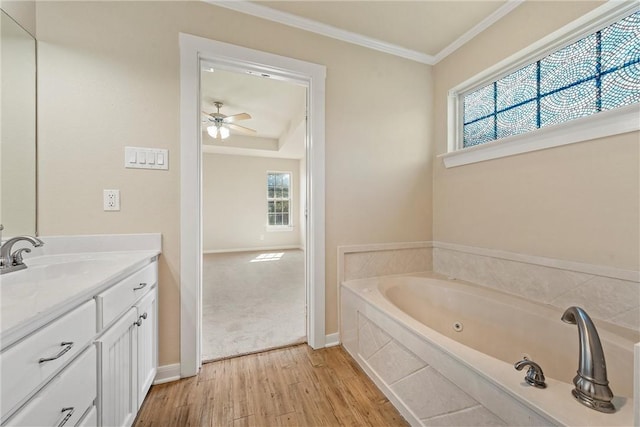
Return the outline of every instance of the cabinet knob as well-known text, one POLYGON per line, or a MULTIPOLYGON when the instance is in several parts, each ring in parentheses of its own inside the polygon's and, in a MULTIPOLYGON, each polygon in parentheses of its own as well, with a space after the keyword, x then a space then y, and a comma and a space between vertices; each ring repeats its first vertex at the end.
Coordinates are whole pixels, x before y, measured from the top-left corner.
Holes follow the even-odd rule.
POLYGON ((59 353, 54 356, 45 358, 40 358, 38 363, 42 363, 55 360, 59 358, 69 351, 73 346, 75 344, 72 342, 62 342, 60 345, 64 347, 59 353))
POLYGON ((138 319, 135 323, 134 321, 134 325, 137 325, 138 327, 142 325, 143 320, 147 318, 147 314, 146 312, 144 313, 138 317, 138 319))

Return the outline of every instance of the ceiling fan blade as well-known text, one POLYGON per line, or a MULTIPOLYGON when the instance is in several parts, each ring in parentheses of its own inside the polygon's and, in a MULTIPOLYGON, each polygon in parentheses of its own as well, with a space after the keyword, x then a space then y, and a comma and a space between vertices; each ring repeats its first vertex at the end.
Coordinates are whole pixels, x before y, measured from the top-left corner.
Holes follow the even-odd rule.
POLYGON ((251 119, 251 115, 247 113, 242 113, 238 114, 232 115, 224 117, 224 122, 227 123, 232 123, 237 121, 251 119))
POLYGON ((232 130, 249 135, 254 135, 257 133, 256 130, 230 123, 226 123, 223 125, 227 127, 231 130, 232 130))

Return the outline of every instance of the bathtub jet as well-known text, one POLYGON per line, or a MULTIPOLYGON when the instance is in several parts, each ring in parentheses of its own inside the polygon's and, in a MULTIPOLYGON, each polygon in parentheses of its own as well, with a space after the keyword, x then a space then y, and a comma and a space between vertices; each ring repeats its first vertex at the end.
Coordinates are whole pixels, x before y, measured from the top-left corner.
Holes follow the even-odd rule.
POLYGON ((615 413, 615 408, 611 401, 613 397, 613 393, 608 384, 605 358, 600 339, 594 324, 585 311, 581 307, 572 306, 565 311, 561 319, 566 323, 577 325, 579 337, 579 365, 577 373, 573 380, 575 387, 572 391, 573 396, 582 404, 595 410, 606 413, 615 413))

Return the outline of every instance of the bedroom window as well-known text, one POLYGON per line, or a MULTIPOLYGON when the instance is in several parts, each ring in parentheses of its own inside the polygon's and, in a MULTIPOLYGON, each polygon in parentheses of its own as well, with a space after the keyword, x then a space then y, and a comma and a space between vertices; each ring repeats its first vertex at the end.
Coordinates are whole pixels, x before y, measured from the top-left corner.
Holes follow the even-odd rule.
POLYGON ((267 172, 267 228, 272 229, 289 229, 292 227, 291 218, 291 186, 292 176, 291 172, 267 172))
POLYGON ((514 57, 508 59, 450 91, 449 106, 449 154, 442 155, 448 167, 595 138, 636 130, 638 126, 637 114, 640 109, 640 12, 635 4, 620 4, 602 6, 564 29, 552 34, 514 57), (472 148, 474 152, 492 151, 478 156, 478 160, 451 160, 456 151, 472 148), (496 147, 516 142, 525 148, 496 147), (493 148, 485 150, 484 144, 493 148), (535 137, 539 146, 532 142, 535 137))

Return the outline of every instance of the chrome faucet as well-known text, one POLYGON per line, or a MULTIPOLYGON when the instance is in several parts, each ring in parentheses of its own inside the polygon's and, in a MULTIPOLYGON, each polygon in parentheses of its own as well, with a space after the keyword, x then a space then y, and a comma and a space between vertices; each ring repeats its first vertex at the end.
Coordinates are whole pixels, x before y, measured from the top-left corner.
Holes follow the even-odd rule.
POLYGON ((546 388, 545 377, 543 372, 540 366, 536 363, 526 358, 519 361, 514 364, 514 368, 519 371, 523 369, 526 366, 530 366, 525 377, 525 380, 528 384, 537 388, 546 388))
POLYGON ((20 248, 13 252, 11 251, 15 243, 22 241, 26 241, 30 243, 35 247, 43 246, 45 244, 41 240, 35 237, 27 236, 17 236, 7 240, 7 241, 1 244, 0 249, 0 274, 3 274, 24 269, 28 267, 23 262, 22 255, 24 252, 28 253, 32 250, 28 248, 20 248))
POLYGON ((578 328, 580 350, 579 355, 579 365, 577 373, 573 380, 575 387, 572 391, 573 396, 582 404, 600 412, 613 413, 615 408, 612 402, 613 393, 608 384, 605 358, 600 339, 594 324, 583 308, 572 306, 565 311, 561 318, 565 323, 576 324, 578 328))

